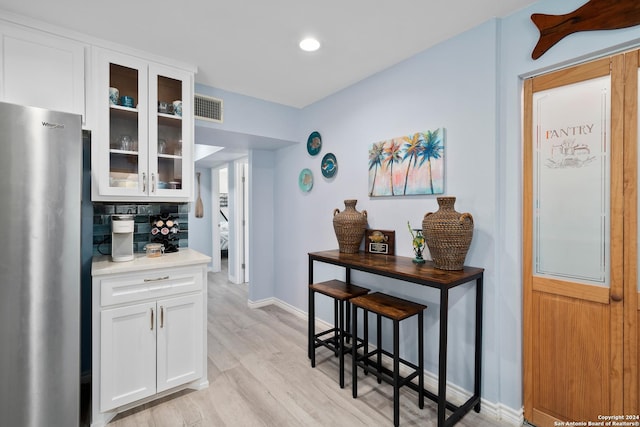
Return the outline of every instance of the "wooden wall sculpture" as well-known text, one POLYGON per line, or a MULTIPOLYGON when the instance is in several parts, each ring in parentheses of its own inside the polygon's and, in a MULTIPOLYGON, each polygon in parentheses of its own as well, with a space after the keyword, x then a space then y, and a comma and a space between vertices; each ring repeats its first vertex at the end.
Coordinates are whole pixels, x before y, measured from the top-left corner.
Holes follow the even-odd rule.
POLYGON ((532 53, 532 59, 537 59, 563 38, 573 33, 584 31, 620 29, 640 25, 640 0, 591 0, 571 13, 560 15, 532 14, 531 19, 540 31, 540 38, 532 53))

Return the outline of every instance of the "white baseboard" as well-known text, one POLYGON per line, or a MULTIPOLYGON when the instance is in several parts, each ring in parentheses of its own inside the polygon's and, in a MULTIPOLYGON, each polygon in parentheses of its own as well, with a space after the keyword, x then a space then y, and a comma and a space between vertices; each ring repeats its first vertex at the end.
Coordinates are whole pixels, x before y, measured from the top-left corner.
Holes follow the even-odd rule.
POLYGON ((249 300, 247 304, 249 308, 255 309, 256 308, 260 308, 271 305, 277 305, 276 300, 275 298, 268 298, 261 300, 257 301, 253 301, 249 300))
MULTIPOLYGON (((502 421, 510 425, 519 427, 523 425, 524 421, 524 413, 523 408, 518 409, 514 409, 500 403, 491 402, 485 399, 481 399, 481 413, 488 417, 502 421)), ((277 298, 272 297, 258 301, 248 301, 248 307, 253 309, 271 305, 275 305, 284 310, 298 317, 308 321, 308 313, 301 310, 277 298)), ((447 381, 447 400, 455 404, 459 405, 465 402, 471 397, 473 393, 447 381)), ((425 388, 437 394, 438 385, 437 375, 429 371, 424 371, 425 388)), ((316 327, 320 330, 332 328, 333 324, 324 321, 320 319, 316 319, 316 327)), ((405 368, 401 365, 401 369, 405 368)))

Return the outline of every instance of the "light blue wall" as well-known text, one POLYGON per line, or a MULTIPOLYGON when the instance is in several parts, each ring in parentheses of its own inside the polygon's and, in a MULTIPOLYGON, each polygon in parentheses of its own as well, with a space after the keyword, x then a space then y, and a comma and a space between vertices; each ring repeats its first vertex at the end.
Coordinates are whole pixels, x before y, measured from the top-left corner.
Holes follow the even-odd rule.
POLYGON ((249 234, 250 238, 249 251, 250 280, 249 293, 249 300, 256 302, 273 297, 276 278, 274 270, 276 266, 277 252, 289 252, 278 246, 279 242, 274 233, 274 216, 280 209, 274 202, 274 177, 278 174, 274 168, 276 153, 272 151, 252 150, 249 156, 249 234))
MULTIPOLYGON (((640 44, 640 28, 572 34, 535 62, 529 57, 539 35, 529 18, 532 13, 563 14, 582 6, 585 0, 543 0, 504 19, 494 19, 301 110, 261 102, 209 88, 197 88, 197 92, 225 98, 225 126, 230 130, 301 142, 275 152, 255 151, 250 155, 251 228, 250 299, 256 301, 275 297, 306 312, 307 306, 307 252, 337 247, 332 225, 333 209, 344 209, 343 199, 358 198, 358 210, 367 209, 370 227, 396 230, 396 251, 399 255, 412 256, 406 220, 419 227, 425 213, 437 210, 436 197, 369 198, 367 194, 367 151, 371 143, 397 136, 441 127, 445 128, 446 194, 457 196, 456 210, 473 214, 476 229, 466 264, 485 267, 483 374, 482 397, 516 413, 522 409, 522 296, 521 263, 522 173, 521 100, 522 78, 640 44), (331 151, 338 159, 338 173, 331 181, 321 177, 320 158, 331 151), (321 153, 314 158, 307 154, 305 140, 311 131, 319 130, 324 141, 321 153), (302 193, 297 184, 300 170, 309 167, 314 173, 315 183, 310 193, 302 193)), ((456 289, 450 300, 451 312, 450 343, 458 349, 449 356, 449 380, 464 389, 471 390, 473 343, 472 286, 456 289)), ((385 281, 363 274, 353 274, 353 281, 428 304, 425 322, 426 369, 437 372, 437 292, 402 282, 385 281)), ((344 277, 341 270, 317 264, 316 280, 344 277)), ((320 302, 318 314, 326 320, 331 320, 328 303, 320 302)), ((402 350, 411 358, 413 345, 404 341, 402 350)), ((414 326, 407 325, 402 333, 414 333, 414 326)))
MULTIPOLYGON (((372 143, 395 137, 438 128, 445 128, 445 194, 457 197, 456 210, 474 214, 475 230, 467 264, 486 268, 485 283, 485 329, 483 369, 487 378, 498 378, 497 356, 499 352, 495 321, 496 303, 495 265, 496 153, 496 101, 497 21, 492 21, 445 42, 304 109, 301 115, 298 139, 305 141, 310 132, 317 130, 322 136, 323 146, 319 156, 311 157, 306 151, 306 145, 279 150, 276 160, 276 266, 276 297, 294 306, 306 309, 307 252, 338 247, 331 221, 334 208, 344 209, 343 199, 358 199, 357 209, 367 209, 369 227, 396 230, 396 254, 412 257, 411 237, 406 226, 408 220, 415 227, 420 227, 425 213, 438 210, 435 196, 368 198, 368 150, 372 143), (338 163, 338 173, 331 181, 322 177, 320 167, 321 157, 328 152, 335 153, 338 163), (297 183, 298 172, 307 166, 314 174, 314 187, 309 193, 300 192, 297 183)), ((452 292, 450 307, 451 319, 449 340, 458 349, 449 356, 449 380, 467 390, 473 390, 474 319, 472 315, 475 298, 472 286, 465 286, 452 292)), ((355 283, 424 303, 429 307, 425 315, 425 368, 434 373, 438 371, 438 329, 439 293, 430 288, 353 273, 352 278, 355 283)), ((343 276, 342 269, 320 267, 316 280, 343 276)), ((490 380, 485 382, 483 397, 492 401, 498 401, 498 390, 490 380)), ((331 318, 331 304, 325 299, 319 306, 318 314, 328 322, 331 318)), ((414 339, 403 340, 403 351, 410 360, 415 359, 414 339)), ((414 326, 407 326, 407 334, 416 335, 414 326)))
POLYGON ((210 122, 198 120, 198 126, 252 135, 256 135, 289 141, 295 140, 296 132, 296 121, 299 110, 295 108, 273 103, 207 86, 195 84, 195 93, 203 95, 223 99, 223 123, 210 122))
MULTIPOLYGON (((212 213, 212 204, 211 199, 212 195, 211 180, 211 169, 205 168, 196 168, 195 173, 200 173, 201 195, 204 209, 203 210, 204 214, 202 218, 195 218, 195 202, 191 204, 189 212, 189 247, 211 257, 212 255, 212 226, 217 223, 218 213, 212 213)), ((197 186, 197 180, 194 173, 194 182, 197 186)), ((195 198, 198 195, 196 187, 195 194, 195 198)), ((213 263, 209 263, 210 269, 213 263)))

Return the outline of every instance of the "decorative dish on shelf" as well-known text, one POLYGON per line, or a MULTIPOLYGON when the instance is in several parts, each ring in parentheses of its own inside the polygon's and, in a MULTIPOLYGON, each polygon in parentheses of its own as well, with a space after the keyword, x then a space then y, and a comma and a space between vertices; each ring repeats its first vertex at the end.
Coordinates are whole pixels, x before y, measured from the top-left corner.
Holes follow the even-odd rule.
POLYGON ((114 172, 110 173, 109 183, 110 187, 131 188, 136 188, 138 185, 138 174, 133 174, 114 172))

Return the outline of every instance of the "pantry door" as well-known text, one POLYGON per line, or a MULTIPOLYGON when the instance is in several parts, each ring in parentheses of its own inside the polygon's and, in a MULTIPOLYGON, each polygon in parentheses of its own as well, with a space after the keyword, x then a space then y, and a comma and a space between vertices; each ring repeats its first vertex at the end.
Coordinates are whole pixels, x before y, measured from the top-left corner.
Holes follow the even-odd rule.
POLYGON ((623 413, 623 297, 624 293, 623 258, 623 177, 624 55, 618 55, 525 80, 524 90, 523 221, 524 399, 525 419, 538 427, 553 426, 558 421, 599 421, 598 416, 623 413))

